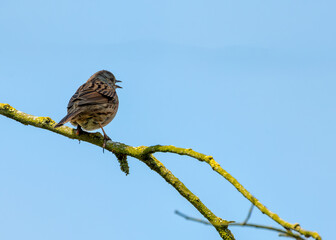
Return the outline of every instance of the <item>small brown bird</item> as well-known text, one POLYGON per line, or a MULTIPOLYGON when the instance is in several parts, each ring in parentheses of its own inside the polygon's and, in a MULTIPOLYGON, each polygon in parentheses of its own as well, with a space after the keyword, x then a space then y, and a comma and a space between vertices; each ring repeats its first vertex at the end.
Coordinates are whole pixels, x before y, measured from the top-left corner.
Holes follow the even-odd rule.
POLYGON ((117 88, 122 88, 115 83, 122 81, 117 80, 111 72, 104 70, 102 70, 97 72, 89 78, 87 82, 78 88, 76 92, 69 101, 67 108, 67 114, 58 124, 54 126, 55 128, 59 127, 68 122, 77 127, 77 131, 76 134, 78 135, 82 132, 82 128, 89 131, 101 128, 104 134, 104 140, 103 149, 105 148, 107 140, 111 140, 106 134, 103 128, 105 126, 112 121, 116 114, 118 109, 119 103, 118 97, 116 91, 117 88))

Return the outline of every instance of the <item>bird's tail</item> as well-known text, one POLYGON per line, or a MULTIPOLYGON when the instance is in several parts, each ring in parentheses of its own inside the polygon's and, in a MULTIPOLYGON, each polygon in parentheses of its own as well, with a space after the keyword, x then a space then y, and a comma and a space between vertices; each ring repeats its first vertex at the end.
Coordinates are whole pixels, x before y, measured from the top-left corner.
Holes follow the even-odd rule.
POLYGON ((63 125, 68 122, 74 117, 77 115, 78 111, 77 111, 70 113, 65 116, 59 123, 54 126, 54 128, 57 128, 63 125))

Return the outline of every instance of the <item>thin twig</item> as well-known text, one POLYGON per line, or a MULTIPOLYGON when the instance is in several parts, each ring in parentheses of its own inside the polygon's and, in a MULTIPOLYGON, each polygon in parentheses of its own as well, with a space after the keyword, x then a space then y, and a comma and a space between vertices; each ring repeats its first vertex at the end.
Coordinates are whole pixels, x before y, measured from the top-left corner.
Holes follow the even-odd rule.
POLYGON ((243 223, 246 224, 247 224, 247 223, 250 218, 251 217, 254 206, 253 203, 250 208, 247 216, 243 223))
POLYGON ((177 210, 175 210, 175 214, 184 218, 187 220, 189 220, 200 223, 207 225, 212 225, 209 222, 198 218, 191 217, 182 213, 177 210))
MULTIPOLYGON (((280 236, 290 237, 299 240, 305 240, 307 239, 303 238, 298 234, 292 233, 291 231, 287 231, 283 230, 282 229, 264 225, 241 222, 243 223, 231 222, 230 221, 229 226, 231 226, 252 227, 260 229, 268 230, 278 232, 280 236)), ((177 210, 175 210, 175 214, 187 220, 188 220, 200 223, 207 225, 213 225, 207 221, 198 218, 192 217, 180 212, 177 210)))

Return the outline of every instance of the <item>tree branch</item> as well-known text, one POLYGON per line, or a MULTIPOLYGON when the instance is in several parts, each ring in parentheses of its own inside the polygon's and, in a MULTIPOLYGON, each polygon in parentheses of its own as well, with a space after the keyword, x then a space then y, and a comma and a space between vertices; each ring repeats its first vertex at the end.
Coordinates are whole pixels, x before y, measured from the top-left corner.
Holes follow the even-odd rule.
MULTIPOLYGON (((305 238, 302 238, 301 235, 297 234, 294 233, 289 230, 288 231, 282 230, 282 229, 264 225, 255 224, 247 223, 245 221, 241 223, 232 222, 228 224, 230 225, 228 226, 239 226, 244 227, 244 226, 248 227, 252 227, 261 229, 274 231, 279 233, 279 235, 293 238, 299 240, 305 240, 305 238)), ((179 216, 184 218, 184 219, 200 223, 207 225, 211 225, 209 222, 204 220, 192 217, 189 216, 176 210, 175 213, 176 214, 179 216)))
MULTIPOLYGON (((199 198, 195 195, 176 177, 159 161, 151 154, 146 152, 147 147, 142 146, 138 147, 134 147, 121 143, 108 141, 106 145, 105 149, 117 155, 120 162, 120 156, 130 156, 138 159, 147 165, 148 167, 156 172, 170 184, 185 198, 213 225, 223 240, 234 240, 234 237, 227 227, 229 222, 218 217, 203 204, 199 198)), ((66 126, 63 126, 55 129, 53 126, 55 125, 55 121, 48 117, 38 117, 19 111, 7 104, 0 103, 0 114, 17 121, 25 125, 29 125, 45 129, 60 134, 69 138, 88 142, 98 146, 102 147, 104 141, 103 136, 99 133, 90 133, 84 132, 80 136, 76 135, 76 130, 66 126)), ((125 157, 123 157, 122 161, 125 161, 125 157)))
MULTIPOLYGON (((316 232, 308 231, 301 228, 299 224, 291 224, 283 220, 276 214, 269 210, 262 204, 250 193, 233 177, 227 172, 214 160, 212 156, 208 156, 194 151, 190 149, 179 148, 174 146, 165 146, 157 145, 148 147, 144 146, 134 147, 121 143, 117 142, 108 141, 106 145, 106 150, 110 151, 116 155, 121 164, 121 167, 127 174, 128 168, 125 156, 130 156, 138 159, 160 175, 170 184, 185 198, 214 226, 223 239, 235 239, 227 227, 231 223, 218 217, 213 213, 201 202, 199 198, 195 195, 158 160, 152 154, 159 152, 167 152, 190 156, 202 162, 205 162, 211 166, 213 170, 217 172, 227 180, 245 197, 263 213, 271 218, 282 226, 287 230, 291 229, 307 237, 312 237, 317 240, 321 240, 320 235, 316 232)), ((38 117, 21 112, 7 104, 0 103, 0 114, 13 119, 25 125, 30 125, 41 128, 63 135, 72 139, 76 139, 88 142, 101 147, 103 144, 103 136, 99 133, 89 133, 85 132, 79 136, 75 134, 76 130, 69 127, 64 126, 54 129, 55 121, 48 117, 38 117)))
POLYGON ((317 240, 321 240, 320 235, 316 232, 314 232, 302 229, 298 223, 292 224, 282 219, 276 214, 272 212, 268 209, 256 198, 249 192, 232 176, 226 171, 214 160, 212 156, 208 156, 201 153, 196 152, 191 149, 185 149, 172 146, 168 146, 154 145, 156 146, 147 147, 144 152, 152 154, 156 152, 166 152, 175 153, 181 155, 186 155, 197 159, 202 162, 205 162, 211 166, 213 170, 220 174, 222 176, 228 181, 246 198, 264 214, 265 214, 282 226, 286 229, 290 229, 295 231, 307 237, 312 237, 317 240))

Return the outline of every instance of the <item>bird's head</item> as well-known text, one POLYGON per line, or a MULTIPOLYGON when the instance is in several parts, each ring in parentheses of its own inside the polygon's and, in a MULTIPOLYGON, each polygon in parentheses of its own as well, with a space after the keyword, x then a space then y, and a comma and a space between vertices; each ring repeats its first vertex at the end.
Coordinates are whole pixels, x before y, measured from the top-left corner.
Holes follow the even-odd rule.
POLYGON ((94 74, 90 79, 95 78, 97 78, 102 81, 114 87, 115 88, 123 88, 119 86, 120 85, 115 84, 122 81, 116 79, 114 75, 110 72, 106 70, 101 70, 94 74))

